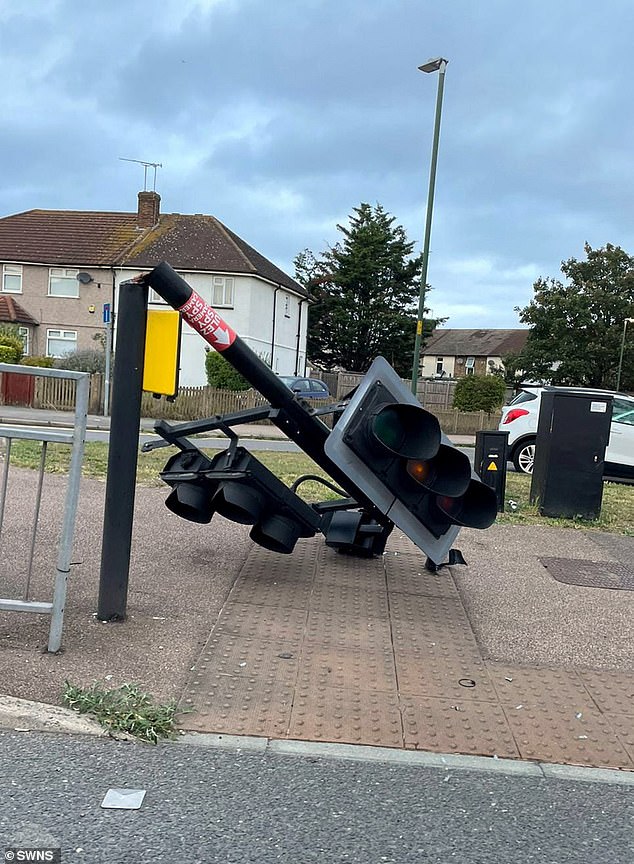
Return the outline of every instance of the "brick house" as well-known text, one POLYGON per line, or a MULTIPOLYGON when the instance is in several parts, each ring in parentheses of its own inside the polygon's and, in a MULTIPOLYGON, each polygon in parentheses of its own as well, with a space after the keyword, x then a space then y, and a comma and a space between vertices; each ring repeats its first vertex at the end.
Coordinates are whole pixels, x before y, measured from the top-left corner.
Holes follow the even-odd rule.
POLYGON ((422 378, 458 378, 473 374, 480 375, 491 374, 495 368, 502 366, 504 355, 521 351, 525 345, 528 335, 528 329, 450 329, 438 328, 427 341, 422 352, 422 378))
MULTIPOLYGON (((215 307, 242 338, 280 374, 304 375, 308 295, 305 289, 214 217, 207 215, 161 214, 159 194, 147 191, 139 192, 137 212, 127 213, 75 211, 32 210, 0 218, 0 319, 19 324, 28 354, 60 357, 72 351, 96 347, 95 338, 105 335, 104 304, 116 310, 119 284, 167 260, 208 302, 215 307)), ((187 326, 183 325, 180 383, 184 386, 205 384, 205 342, 187 326)), ((159 307, 165 303, 150 291, 149 306, 159 307)))

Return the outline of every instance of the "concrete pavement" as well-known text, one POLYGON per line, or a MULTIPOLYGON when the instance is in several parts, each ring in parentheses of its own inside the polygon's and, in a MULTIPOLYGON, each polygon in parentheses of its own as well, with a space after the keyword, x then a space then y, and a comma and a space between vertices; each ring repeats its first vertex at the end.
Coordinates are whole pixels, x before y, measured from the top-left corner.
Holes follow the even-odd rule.
MULTIPOLYGON (((567 560, 573 569, 634 567, 634 538, 567 529, 497 525, 485 532, 463 530, 458 541, 469 566, 447 567, 432 575, 423 568, 424 556, 396 530, 383 557, 369 561, 337 555, 318 538, 300 542, 292 556, 275 555, 251 544, 247 529, 216 516, 208 526, 178 520, 163 505, 166 489, 138 488, 127 622, 103 625, 95 620, 105 484, 84 479, 66 613, 62 653, 44 654, 49 619, 22 613, 0 613, 0 678, 5 694, 58 704, 64 683, 117 685, 133 680, 161 699, 175 698, 192 711, 182 716, 183 727, 200 732, 361 744, 634 770, 634 593, 630 591, 569 584, 554 578, 547 562, 567 560)), ((21 597, 37 474, 12 467, 1 545, 3 596, 21 597)), ((65 478, 46 474, 31 597, 49 600, 65 478)))

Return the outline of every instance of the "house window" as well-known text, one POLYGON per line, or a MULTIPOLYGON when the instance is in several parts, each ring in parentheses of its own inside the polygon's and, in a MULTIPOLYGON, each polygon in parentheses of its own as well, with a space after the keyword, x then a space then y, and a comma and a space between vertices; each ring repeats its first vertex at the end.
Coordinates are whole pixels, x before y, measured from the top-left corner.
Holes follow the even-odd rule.
POLYGON ((2 291, 8 293, 22 293, 22 265, 3 264, 3 272, 2 291))
POLYGON ((30 351, 30 332, 28 327, 22 326, 18 326, 18 334, 21 340, 22 340, 24 353, 25 355, 29 355, 30 351))
POLYGON ((161 304, 166 305, 166 301, 153 289, 149 289, 148 302, 152 304, 161 304))
POLYGON ((46 352, 47 356, 56 357, 62 357, 67 354, 74 352, 77 347, 77 331, 65 330, 49 329, 47 332, 47 341, 46 352))
POLYGON ((212 306, 233 306, 234 300, 234 281, 233 277, 214 276, 212 282, 212 306))
POLYGON ((436 375, 442 375, 444 370, 443 367, 444 358, 442 357, 436 357, 436 375))
POLYGON ((49 280, 48 295, 51 296, 73 298, 79 298, 79 282, 77 279, 78 270, 66 268, 49 268, 49 280))
POLYGON ((475 357, 467 357, 465 363, 465 370, 467 375, 473 375, 475 370, 475 357))

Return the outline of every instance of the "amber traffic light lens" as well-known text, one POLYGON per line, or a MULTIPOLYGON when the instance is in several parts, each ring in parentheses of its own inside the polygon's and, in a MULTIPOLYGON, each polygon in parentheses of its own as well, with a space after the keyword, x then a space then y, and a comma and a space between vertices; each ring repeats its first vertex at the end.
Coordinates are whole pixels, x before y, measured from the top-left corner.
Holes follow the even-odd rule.
POLYGON ((406 468, 408 474, 415 480, 423 485, 427 483, 430 477, 431 472, 429 463, 425 461, 413 460, 408 460, 406 468))

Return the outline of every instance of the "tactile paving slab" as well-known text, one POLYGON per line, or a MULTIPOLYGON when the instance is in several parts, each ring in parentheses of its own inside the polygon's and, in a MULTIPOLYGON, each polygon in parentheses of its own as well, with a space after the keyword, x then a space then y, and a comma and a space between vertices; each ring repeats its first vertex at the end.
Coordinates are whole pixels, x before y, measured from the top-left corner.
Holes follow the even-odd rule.
POLYGON ((237 603, 249 603, 279 607, 284 606, 306 610, 310 597, 315 569, 315 557, 307 545, 298 544, 298 550, 293 554, 291 567, 285 556, 272 553, 256 547, 250 552, 230 595, 230 601, 237 603))
POLYGON ((501 707, 497 704, 472 700, 453 700, 402 696, 400 701, 403 715, 404 741, 407 748, 444 752, 517 758, 519 753, 501 707))
POLYGON ((450 651, 443 644, 425 651, 409 649, 402 647, 395 649, 395 661, 399 692, 402 694, 440 697, 444 696, 459 699, 493 702, 497 702, 497 695, 484 664, 470 649, 463 654, 454 645, 450 651))
POLYGON ((388 600, 387 591, 383 586, 368 588, 367 584, 339 584, 320 580, 315 583, 310 601, 311 611, 345 615, 354 620, 361 618, 383 618, 387 620, 388 612, 388 600))
POLYGON ((298 686, 308 689, 312 687, 331 687, 343 689, 359 688, 363 690, 397 693, 396 676, 393 653, 387 645, 382 651, 355 650, 305 642, 302 650, 301 665, 298 676, 298 686))
POLYGON ((619 590, 634 590, 634 571, 620 563, 610 561, 594 562, 581 559, 571 559, 552 557, 543 557, 539 559, 553 577, 560 582, 577 586, 619 590))
POLYGON ((395 647, 405 650, 415 648, 423 650, 441 643, 449 647, 460 645, 463 651, 471 650, 475 658, 480 658, 480 653, 468 619, 461 601, 458 597, 454 598, 423 595, 392 593, 390 597, 390 616, 395 647))
POLYGON ((396 694, 327 687, 302 687, 296 689, 289 732, 291 738, 336 742, 402 747, 403 739, 398 698, 396 694))
POLYGON ((260 683, 257 678, 250 679, 228 676, 214 682, 210 682, 204 691, 196 693, 190 691, 180 702, 181 707, 192 712, 181 715, 180 724, 188 730, 232 734, 252 735, 277 738, 286 736, 290 720, 294 688, 280 685, 265 686, 260 683))
POLYGON ((391 634, 389 620, 380 617, 358 616, 352 619, 345 614, 324 612, 310 609, 308 616, 306 630, 306 641, 313 644, 328 645, 335 648, 348 648, 361 651, 368 650, 375 652, 391 648, 391 634))
POLYGON ((618 739, 620 743, 628 753, 633 766, 634 766, 634 716, 610 713, 605 715, 607 721, 615 731, 618 739))
POLYGON ((603 713, 612 713, 630 715, 634 718, 634 672, 628 672, 613 670, 579 670, 578 674, 593 700, 603 713))
POLYGON ((230 596, 231 601, 237 603, 249 603, 263 606, 286 607, 304 610, 307 608, 312 590, 312 578, 303 578, 295 572, 282 573, 265 571, 253 576, 245 576, 240 578, 232 590, 230 596))
POLYGON ((235 603, 229 600, 222 609, 214 630, 215 635, 228 634, 237 634, 250 638, 276 642, 280 644, 292 644, 301 643, 306 621, 306 611, 302 609, 266 606, 250 603, 235 603))
POLYGON ((216 682, 222 677, 228 676, 247 678, 257 678, 260 682, 269 686, 275 683, 293 687, 297 678, 301 649, 290 650, 289 646, 228 634, 211 637, 192 671, 188 684, 188 692, 197 692, 208 687, 211 682, 216 682))
POLYGON ((386 571, 388 592, 430 595, 432 596, 458 598, 458 592, 451 574, 447 568, 432 572, 425 569, 425 560, 421 553, 407 552, 397 554, 386 552, 383 558, 386 571))
POLYGON ((522 667, 487 661, 487 668, 501 703, 516 705, 522 703, 538 704, 543 701, 554 700, 558 702, 570 704, 572 711, 576 711, 575 704, 588 703, 588 696, 582 680, 574 669, 564 669, 553 667, 522 667))
POLYGON ((385 574, 382 558, 371 559, 355 557, 338 553, 322 544, 322 547, 315 550, 315 570, 314 581, 317 585, 321 580, 343 586, 357 586, 373 592, 380 587, 385 588, 385 574))
POLYGON ((544 699, 535 704, 504 704, 503 708, 522 757, 546 762, 567 763, 600 767, 634 767, 625 748, 619 741, 615 731, 606 718, 589 700, 585 703, 556 702, 544 699))

